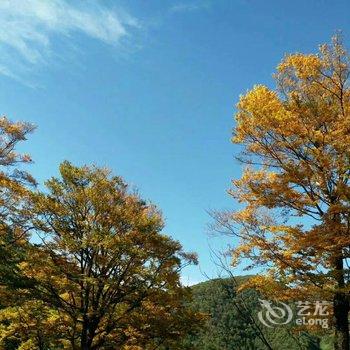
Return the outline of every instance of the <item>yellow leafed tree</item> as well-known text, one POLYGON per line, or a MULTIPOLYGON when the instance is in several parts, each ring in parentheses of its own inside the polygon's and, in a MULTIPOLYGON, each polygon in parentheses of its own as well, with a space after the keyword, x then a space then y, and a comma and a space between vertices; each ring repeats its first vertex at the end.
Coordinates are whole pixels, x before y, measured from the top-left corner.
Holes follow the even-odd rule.
POLYGON ((268 272, 265 276, 255 278, 254 284, 266 293, 278 298, 311 298, 316 295, 332 299, 335 331, 335 350, 346 350, 350 349, 348 320, 349 308, 349 269, 347 264, 350 257, 350 96, 349 79, 350 61, 339 36, 335 36, 331 45, 322 45, 318 54, 294 54, 286 56, 277 68, 275 76, 278 87, 274 90, 260 84, 240 98, 237 108, 233 142, 243 147, 241 159, 247 165, 241 178, 234 181, 230 194, 244 205, 244 209, 234 213, 218 214, 218 220, 240 238, 240 243, 233 251, 233 260, 236 265, 243 259, 248 259, 251 267, 266 267, 268 272))
POLYGON ((24 259, 24 254, 25 248, 28 243, 29 232, 31 228, 28 207, 30 195, 29 185, 35 185, 35 180, 25 171, 20 168, 21 164, 31 162, 30 156, 26 154, 21 154, 17 149, 19 143, 26 140, 26 137, 35 129, 32 124, 25 122, 13 122, 5 117, 1 117, 0 120, 0 308, 10 303, 12 292, 7 289, 16 288, 26 283, 26 282, 18 272, 17 263, 24 259))
POLYGON ((33 225, 43 244, 32 246, 26 260, 20 264, 21 273, 33 283, 27 302, 19 307, 6 309, 0 312, 3 336, 0 340, 0 346, 10 341, 20 344, 25 349, 45 349, 54 347, 65 349, 125 349, 135 350, 160 348, 170 346, 175 350, 181 337, 200 325, 201 315, 188 308, 189 290, 181 285, 179 271, 188 264, 196 262, 195 255, 183 253, 180 243, 161 233, 163 222, 160 212, 152 205, 141 199, 137 194, 129 192, 128 187, 121 178, 111 176, 108 170, 94 167, 77 167, 65 161, 60 167, 61 178, 53 178, 46 183, 48 189, 47 193, 34 193, 32 203, 33 225))

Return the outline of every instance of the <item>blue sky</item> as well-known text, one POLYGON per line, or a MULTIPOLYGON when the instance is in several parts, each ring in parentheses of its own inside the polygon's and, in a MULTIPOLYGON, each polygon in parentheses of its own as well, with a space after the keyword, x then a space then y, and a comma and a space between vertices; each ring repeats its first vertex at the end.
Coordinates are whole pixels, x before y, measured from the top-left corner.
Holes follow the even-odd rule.
POLYGON ((29 169, 40 182, 57 173, 58 164, 66 159, 78 164, 94 164, 110 167, 114 173, 122 176, 146 198, 151 200, 161 208, 166 219, 166 233, 181 241, 186 251, 195 251, 199 254, 200 268, 194 267, 184 271, 183 280, 187 283, 194 283, 204 279, 203 273, 216 277, 217 270, 210 257, 209 246, 219 249, 226 247, 227 240, 208 237, 206 227, 210 219, 206 211, 210 209, 236 208, 236 204, 226 193, 232 178, 240 177, 241 167, 233 158, 239 149, 229 142, 233 122, 234 106, 239 96, 256 83, 273 84, 271 76, 280 59, 288 52, 314 52, 319 44, 327 41, 339 29, 343 30, 345 44, 350 42, 350 4, 346 1, 322 1, 178 0, 89 1, 41 0, 0 0, 0 112, 15 120, 32 121, 38 128, 23 147, 36 162, 29 169))

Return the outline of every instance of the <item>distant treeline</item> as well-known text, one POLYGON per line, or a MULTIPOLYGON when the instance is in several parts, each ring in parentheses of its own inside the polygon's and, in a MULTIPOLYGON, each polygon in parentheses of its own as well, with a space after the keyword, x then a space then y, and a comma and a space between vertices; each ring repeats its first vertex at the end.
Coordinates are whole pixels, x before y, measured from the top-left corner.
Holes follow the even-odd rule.
POLYGON ((240 276, 235 278, 217 279, 212 280, 192 286, 193 296, 192 307, 197 311, 205 313, 209 315, 206 324, 199 333, 186 339, 185 343, 193 349, 204 350, 267 350, 269 345, 272 350, 328 350, 332 349, 331 337, 325 332, 312 334, 306 331, 301 331, 297 332, 289 326, 281 326, 274 328, 268 328, 259 323, 257 315, 261 307, 259 303, 259 293, 251 289, 238 294, 236 293, 237 286, 249 277, 240 276), (263 336, 268 343, 264 343, 263 336))

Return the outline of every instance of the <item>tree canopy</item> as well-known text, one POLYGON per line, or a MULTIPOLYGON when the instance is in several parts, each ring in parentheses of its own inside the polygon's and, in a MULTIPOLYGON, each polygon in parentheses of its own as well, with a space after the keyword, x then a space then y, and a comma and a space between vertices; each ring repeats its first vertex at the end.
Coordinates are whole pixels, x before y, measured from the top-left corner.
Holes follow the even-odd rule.
POLYGON ((77 167, 65 161, 60 167, 61 178, 53 178, 47 182, 47 192, 32 191, 29 210, 31 223, 41 244, 32 244, 27 247, 25 259, 17 264, 22 277, 31 282, 30 286, 22 288, 23 297, 20 302, 3 309, 0 313, 1 331, 0 342, 7 350, 11 344, 16 344, 21 349, 135 349, 152 349, 163 346, 171 346, 175 349, 179 337, 197 328, 202 319, 202 315, 187 308, 190 290, 180 284, 180 270, 189 263, 196 263, 196 255, 184 253, 179 243, 162 233, 163 223, 161 214, 155 206, 141 199, 137 193, 130 192, 127 185, 120 177, 112 176, 108 170, 95 167, 77 167))
POLYGON ((247 165, 241 178, 233 181, 232 196, 245 206, 236 213, 220 213, 217 218, 234 234, 240 238, 240 244, 233 249, 233 260, 235 264, 246 258, 252 267, 268 268, 268 275, 255 277, 253 285, 271 296, 278 298, 321 298, 333 301, 336 335, 336 349, 349 349, 349 328, 348 324, 349 302, 349 271, 348 266, 350 238, 349 232, 350 156, 349 142, 350 138, 350 91, 348 83, 350 68, 350 61, 339 36, 335 36, 331 45, 321 45, 319 54, 288 54, 279 65, 275 77, 277 85, 275 91, 263 85, 258 85, 241 97, 237 106, 236 123, 234 130, 233 142, 243 146, 243 151, 240 160, 247 165))

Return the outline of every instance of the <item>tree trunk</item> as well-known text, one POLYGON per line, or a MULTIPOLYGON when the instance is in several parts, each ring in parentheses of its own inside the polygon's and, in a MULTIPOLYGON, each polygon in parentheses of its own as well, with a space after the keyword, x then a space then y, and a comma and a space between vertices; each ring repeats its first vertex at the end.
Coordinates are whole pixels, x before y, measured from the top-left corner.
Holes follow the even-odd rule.
POLYGON ((93 343, 98 322, 95 320, 88 319, 87 317, 83 317, 85 318, 83 325, 81 335, 81 350, 89 350, 93 349, 93 343))
POLYGON ((91 348, 91 343, 89 337, 89 322, 85 316, 84 315, 84 320, 82 328, 81 337, 81 350, 90 350, 91 348))
POLYGON ((83 326, 83 327, 81 335, 81 350, 89 350, 89 349, 87 345, 87 331, 86 327, 83 326))
POLYGON ((345 293, 336 293, 334 297, 334 303, 333 301, 335 324, 335 343, 334 350, 350 350, 349 331, 348 315, 349 311, 349 302, 345 293))
POLYGON ((335 333, 334 350, 350 350, 349 329, 349 323, 348 319, 349 309, 349 302, 348 295, 341 291, 345 286, 344 272, 343 265, 343 258, 341 254, 341 257, 336 259, 335 264, 335 269, 337 285, 340 290, 334 296, 333 301, 334 320, 335 326, 335 333))

